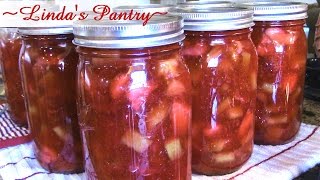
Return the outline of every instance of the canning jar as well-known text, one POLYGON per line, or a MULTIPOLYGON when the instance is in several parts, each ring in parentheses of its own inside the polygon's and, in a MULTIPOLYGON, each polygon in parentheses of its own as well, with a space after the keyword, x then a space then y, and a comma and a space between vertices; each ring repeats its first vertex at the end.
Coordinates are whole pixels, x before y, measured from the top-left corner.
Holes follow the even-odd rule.
POLYGON ((85 157, 85 168, 88 179, 191 179, 191 135, 190 131, 191 115, 191 84, 190 75, 180 56, 180 42, 184 39, 182 18, 174 16, 155 16, 144 27, 141 21, 79 21, 74 24, 75 43, 79 46, 77 50, 80 58, 80 63, 78 67, 78 94, 80 125, 82 134, 85 157))
POLYGON ((21 77, 19 69, 19 57, 22 41, 20 37, 17 32, 17 28, 0 28, 0 59, 5 88, 6 101, 8 104, 8 110, 11 120, 18 125, 23 126, 27 126, 27 119, 25 107, 24 98, 22 87, 21 77))
POLYGON ((251 31, 250 27, 253 26, 252 11, 244 8, 219 8, 197 9, 178 9, 169 10, 170 13, 182 15, 185 20, 185 32, 186 38, 184 42, 182 50, 183 58, 187 65, 190 71, 192 80, 193 105, 192 114, 192 169, 197 173, 211 175, 226 174, 234 171, 247 161, 252 152, 253 144, 253 123, 255 112, 256 90, 257 62, 257 56, 255 48, 250 37, 251 31))
POLYGON ((34 140, 34 150, 37 159, 43 167, 51 172, 60 173, 73 173, 83 171, 83 160, 79 126, 77 121, 76 88, 76 74, 78 58, 75 47, 72 43, 73 38, 72 27, 65 27, 61 28, 57 27, 47 28, 22 28, 18 30, 22 37, 23 43, 20 58, 20 66, 22 74, 24 92, 26 96, 26 106, 31 133, 34 140))
POLYGON ((307 13, 307 4, 284 2, 282 3, 266 3, 254 5, 254 17, 255 25, 253 28, 252 39, 257 48, 259 59, 258 82, 256 119, 255 126, 255 143, 260 144, 269 144, 274 145, 287 143, 294 138, 298 131, 301 123, 304 84, 307 53, 307 42, 303 27, 307 13))

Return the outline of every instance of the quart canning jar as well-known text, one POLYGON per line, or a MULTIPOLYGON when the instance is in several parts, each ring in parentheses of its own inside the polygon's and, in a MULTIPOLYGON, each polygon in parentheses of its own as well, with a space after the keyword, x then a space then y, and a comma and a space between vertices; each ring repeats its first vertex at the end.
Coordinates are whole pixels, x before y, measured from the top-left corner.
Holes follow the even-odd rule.
POLYGON ((192 80, 193 105, 192 114, 192 169, 197 173, 211 175, 226 174, 234 171, 246 162, 252 153, 253 143, 253 130, 255 111, 257 68, 257 54, 253 43, 250 37, 251 31, 250 27, 253 25, 253 11, 243 8, 178 9, 180 8, 169 11, 174 14, 182 15, 185 20, 185 38, 182 50, 183 57, 190 71, 192 80))
POLYGON ((78 67, 79 97, 79 114, 85 157, 85 168, 88 179, 182 179, 191 179, 191 135, 190 131, 191 109, 191 84, 190 75, 180 56, 180 42, 184 39, 182 18, 174 16, 154 16, 144 27, 141 21, 79 21, 74 24, 75 44, 79 46, 77 50, 80 56, 80 63, 78 67))
POLYGON ((282 3, 266 3, 260 4, 258 3, 254 5, 254 17, 255 25, 253 28, 252 39, 257 48, 259 59, 258 81, 257 104, 255 128, 255 143, 260 144, 269 144, 274 145, 287 143, 293 139, 298 132, 301 122, 304 84, 307 52, 307 42, 303 27, 307 13, 307 4, 284 2, 282 3))
POLYGON ((4 80, 6 99, 6 101, 8 104, 10 119, 18 125, 23 126, 27 126, 27 118, 22 87, 22 83, 19 68, 19 57, 22 41, 20 37, 17 32, 17 28, 0 28, 0 58, 2 73, 4 80))
POLYGON ((78 58, 75 47, 72 43, 73 38, 72 27, 54 27, 50 28, 22 28, 18 30, 22 37, 23 43, 20 58, 20 67, 22 72, 24 92, 26 96, 28 118, 32 136, 34 140, 34 149, 36 157, 42 166, 51 172, 60 173, 74 173, 83 171, 83 158, 79 127, 77 119, 76 90, 76 74, 78 58))

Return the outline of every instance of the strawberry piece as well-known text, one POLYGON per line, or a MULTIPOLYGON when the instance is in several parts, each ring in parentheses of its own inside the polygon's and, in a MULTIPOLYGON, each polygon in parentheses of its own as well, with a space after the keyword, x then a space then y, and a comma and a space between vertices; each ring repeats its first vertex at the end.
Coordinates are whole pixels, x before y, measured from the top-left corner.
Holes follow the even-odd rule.
POLYGON ((173 123, 174 128, 175 127, 174 131, 175 131, 174 133, 178 135, 178 136, 187 134, 189 129, 189 124, 191 120, 191 108, 190 106, 183 103, 175 100, 172 105, 170 117, 173 123))
POLYGON ((183 150, 179 139, 173 139, 171 140, 167 142, 166 141, 165 148, 166 149, 169 159, 173 161, 174 160, 178 159, 182 156, 183 152, 183 150))
POLYGON ((295 44, 294 43, 297 37, 292 33, 289 33, 284 30, 280 28, 268 28, 265 32, 266 35, 270 37, 270 39, 271 39, 278 44, 283 45, 295 44))
POLYGON ((169 112, 169 107, 168 103, 164 102, 161 102, 161 103, 152 108, 147 114, 147 121, 148 129, 152 130, 155 127, 159 124, 168 116, 169 112))
POLYGON ((227 117, 232 120, 233 119, 241 118, 243 115, 243 111, 241 107, 231 107, 233 108, 229 108, 227 111, 227 117))
POLYGON ((139 133, 135 131, 127 131, 123 136, 121 139, 121 142, 130 148, 131 148, 137 152, 140 153, 142 153, 148 149, 148 148, 152 143, 152 141, 144 137, 139 133))
POLYGON ((172 80, 171 82, 170 80, 167 90, 167 95, 172 97, 174 96, 178 96, 184 94, 186 91, 186 89, 183 83, 177 80, 172 80))
POLYGON ((130 79, 128 75, 129 74, 120 74, 116 76, 111 83, 110 88, 111 97, 114 99, 117 99, 124 95, 128 88, 129 81, 130 79))
POLYGON ((239 129, 238 133, 240 138, 242 138, 246 137, 246 136, 251 129, 253 129, 254 121, 254 117, 253 113, 249 110, 248 110, 242 121, 240 126, 239 129))

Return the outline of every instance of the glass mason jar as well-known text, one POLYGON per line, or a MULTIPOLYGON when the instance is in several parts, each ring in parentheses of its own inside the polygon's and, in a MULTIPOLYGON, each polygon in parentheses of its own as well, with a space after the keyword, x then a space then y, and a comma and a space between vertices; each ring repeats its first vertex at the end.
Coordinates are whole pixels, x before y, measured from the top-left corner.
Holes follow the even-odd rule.
POLYGON ((257 64, 257 54, 253 43, 250 37, 251 31, 250 27, 253 26, 252 11, 244 8, 223 8, 191 9, 173 9, 170 13, 183 15, 185 22, 185 38, 182 50, 183 57, 190 71, 191 75, 193 88, 192 131, 192 169, 197 173, 209 175, 214 175, 230 173, 236 170, 248 160, 252 152, 253 146, 253 128, 254 122, 256 94, 257 64))
POLYGON ((8 105, 9 114, 12 121, 21 126, 27 126, 27 118, 23 93, 21 76, 19 69, 19 57, 22 41, 20 37, 17 32, 17 28, 0 28, 0 58, 2 73, 4 79, 5 93, 6 97, 6 101, 8 105))
POLYGON ((262 144, 274 145, 287 143, 293 139, 299 130, 301 121, 305 75, 307 52, 307 42, 303 27, 307 13, 307 4, 285 2, 286 3, 255 4, 254 9, 254 16, 255 25, 253 28, 252 39, 257 48, 259 59, 258 81, 257 104, 255 130, 255 143, 262 144))
POLYGON ((80 58, 78 69, 78 94, 80 125, 84 144, 85 162, 85 168, 88 179, 191 179, 191 134, 190 130, 191 116, 191 84, 190 75, 180 56, 180 42, 184 39, 182 18, 174 16, 155 16, 143 27, 141 21, 79 21, 74 24, 75 44, 79 46, 77 50, 80 58))
POLYGON ((72 43, 73 37, 72 28, 63 28, 55 27, 53 28, 22 28, 18 30, 22 37, 23 43, 20 58, 20 67, 22 72, 24 92, 26 96, 27 112, 32 136, 34 139, 34 149, 36 157, 42 166, 51 172, 60 173, 74 173, 83 171, 83 160, 79 126, 77 121, 76 88, 76 74, 78 58, 75 47, 72 43))

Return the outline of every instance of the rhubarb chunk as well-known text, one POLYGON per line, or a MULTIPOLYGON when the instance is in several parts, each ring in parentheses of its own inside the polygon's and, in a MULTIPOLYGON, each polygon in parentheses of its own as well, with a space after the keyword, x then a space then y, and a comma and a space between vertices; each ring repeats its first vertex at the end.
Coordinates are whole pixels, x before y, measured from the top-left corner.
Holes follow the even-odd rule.
POLYGON ((247 69, 250 67, 251 54, 247 52, 243 52, 241 53, 242 57, 242 66, 247 69))
POLYGON ((61 127, 59 126, 57 126, 53 128, 53 130, 61 140, 66 141, 67 139, 67 135, 68 135, 66 131, 61 127))
POLYGON ((130 148, 131 148, 137 152, 140 153, 142 153, 148 149, 148 148, 152 143, 152 141, 144 137, 139 133, 135 131, 127 131, 123 136, 121 140, 121 142, 130 148))
POLYGON ((228 109, 227 114, 228 118, 232 120, 233 119, 241 118, 243 115, 243 111, 241 107, 235 107, 228 109))
POLYGON ((230 163, 234 161, 235 161, 235 154, 233 152, 229 152, 227 153, 223 153, 215 154, 213 155, 213 159, 214 159, 216 163, 223 164, 230 163))
POLYGON ((179 139, 174 139, 169 141, 168 141, 165 146, 165 148, 167 152, 168 156, 170 160, 174 160, 178 159, 182 156, 183 152, 181 144, 179 139))
POLYGON ((211 144, 210 142, 208 149, 209 147, 209 152, 212 152, 217 153, 222 151, 225 147, 228 141, 229 140, 221 139, 216 139, 218 140, 214 140, 211 144))
POLYGON ((288 122, 288 119, 286 115, 276 115, 278 116, 273 116, 268 118, 266 121, 269 125, 271 125, 284 124, 288 122))
POLYGON ((169 112, 169 107, 168 103, 162 102, 160 102, 160 104, 153 107, 152 108, 147 114, 147 121, 148 129, 152 130, 155 127, 159 124, 168 116, 169 112))

